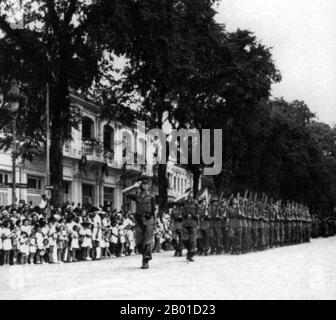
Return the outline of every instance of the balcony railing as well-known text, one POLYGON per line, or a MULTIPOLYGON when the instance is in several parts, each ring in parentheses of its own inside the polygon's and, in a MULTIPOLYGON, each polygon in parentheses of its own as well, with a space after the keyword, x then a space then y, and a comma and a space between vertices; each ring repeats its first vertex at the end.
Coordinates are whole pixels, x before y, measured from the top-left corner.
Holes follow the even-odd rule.
MULTIPOLYGON (((66 143, 63 150, 64 156, 76 159, 81 159, 82 156, 85 156, 88 162, 105 163, 110 167, 116 169, 121 169, 123 165, 122 159, 117 160, 113 151, 109 152, 105 152, 100 148, 94 147, 89 145, 83 144, 81 149, 79 150, 73 147, 70 143, 66 143)), ((127 170, 130 170, 140 172, 145 168, 141 164, 130 164, 131 158, 128 158, 127 170)), ((149 176, 153 176, 153 168, 147 164, 146 169, 143 173, 149 176)))
POLYGON ((86 156, 87 160, 87 161, 98 162, 105 162, 104 159, 102 150, 98 148, 95 148, 91 146, 83 145, 82 148, 82 156, 86 156))

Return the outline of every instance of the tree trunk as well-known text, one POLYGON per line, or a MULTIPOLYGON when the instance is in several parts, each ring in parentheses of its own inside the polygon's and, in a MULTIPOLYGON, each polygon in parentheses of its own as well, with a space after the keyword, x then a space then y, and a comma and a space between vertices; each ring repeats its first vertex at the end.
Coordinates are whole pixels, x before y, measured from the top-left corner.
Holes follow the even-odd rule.
POLYGON ((193 173, 192 171, 193 177, 193 191, 194 199, 197 199, 199 190, 199 182, 201 174, 200 169, 199 171, 199 167, 196 171, 195 169, 193 173))
POLYGON ((55 206, 59 206, 63 204, 64 197, 63 174, 63 148, 65 141, 66 131, 65 125, 69 120, 69 93, 67 84, 67 80, 58 84, 55 89, 53 97, 51 100, 51 127, 50 160, 50 178, 51 184, 54 188, 52 195, 52 202, 55 206))
POLYGON ((167 208, 168 200, 168 195, 167 188, 168 190, 167 171, 167 165, 165 164, 159 164, 158 169, 158 181, 159 201, 159 206, 161 210, 160 211, 164 210, 167 208))

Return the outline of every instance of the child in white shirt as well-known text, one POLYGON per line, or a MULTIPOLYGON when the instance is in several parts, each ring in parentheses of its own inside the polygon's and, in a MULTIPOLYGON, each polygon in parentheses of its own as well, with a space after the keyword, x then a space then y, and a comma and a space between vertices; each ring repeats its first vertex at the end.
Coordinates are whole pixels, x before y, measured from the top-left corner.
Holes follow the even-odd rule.
POLYGON ((12 251, 12 239, 13 235, 11 229, 10 231, 10 226, 8 221, 5 221, 3 224, 2 237, 2 244, 4 265, 7 266, 9 266, 10 254, 11 249, 12 251))
POLYGON ((21 261, 21 265, 25 265, 27 262, 28 257, 29 253, 29 241, 28 234, 25 232, 21 232, 20 241, 19 239, 20 249, 21 261))

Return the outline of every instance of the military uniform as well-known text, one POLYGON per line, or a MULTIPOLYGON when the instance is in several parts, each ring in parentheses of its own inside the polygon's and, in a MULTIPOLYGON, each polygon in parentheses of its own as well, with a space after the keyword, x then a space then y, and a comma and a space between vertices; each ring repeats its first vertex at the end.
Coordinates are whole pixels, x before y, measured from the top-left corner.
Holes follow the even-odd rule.
POLYGON ((225 200, 223 200, 219 208, 219 214, 222 219, 221 221, 222 231, 222 240, 223 238, 222 247, 225 252, 229 252, 229 247, 230 243, 229 236, 229 222, 228 213, 229 211, 226 203, 225 200))
POLYGON ((265 228, 263 212, 262 204, 260 203, 259 202, 258 211, 258 237, 259 235, 258 244, 259 250, 264 250, 265 248, 265 228))
POLYGON ((252 225, 251 229, 252 245, 252 250, 256 251, 259 247, 258 243, 259 237, 259 233, 258 231, 259 225, 257 208, 255 203, 253 203, 252 206, 252 225))
POLYGON ((275 220, 273 208, 269 208, 268 210, 269 222, 269 247, 272 248, 275 246, 275 241, 274 237, 275 231, 275 220))
POLYGON ((270 231, 269 216, 269 212, 266 207, 266 204, 263 209, 263 214, 264 228, 264 232, 265 244, 264 249, 268 249, 269 245, 269 237, 270 231))
POLYGON ((210 247, 210 220, 205 203, 203 203, 200 207, 199 209, 200 221, 199 231, 200 237, 199 249, 198 250, 199 254, 203 254, 208 255, 210 247))
POLYGON ((172 229, 172 243, 175 250, 175 256, 182 256, 183 245, 182 232, 182 225, 183 219, 182 214, 182 210, 181 206, 175 206, 172 211, 171 213, 172 229))
POLYGON ((280 216, 280 246, 283 246, 285 243, 285 225, 284 212, 282 208, 281 207, 280 216))
POLYGON ((242 253, 244 254, 248 252, 248 229, 247 214, 247 210, 246 203, 243 203, 241 212, 242 212, 241 220, 242 226, 242 253))
POLYGON ((233 209, 231 213, 232 215, 230 218, 230 233, 232 240, 232 249, 231 253, 234 254, 240 254, 242 249, 242 219, 241 221, 242 213, 237 199, 234 199, 233 209))
POLYGON ((212 202, 209 208, 210 222, 210 240, 211 254, 215 254, 213 253, 220 254, 223 250, 223 245, 222 224, 222 219, 219 214, 218 200, 217 197, 213 197, 212 202))
POLYGON ((246 214, 247 228, 247 252, 249 252, 251 251, 253 247, 252 242, 252 213, 250 205, 248 205, 246 214))
POLYGON ((155 197, 146 192, 142 192, 137 195, 127 195, 127 197, 135 201, 136 201, 135 227, 136 229, 135 235, 136 245, 139 253, 141 253, 143 257, 143 265, 148 267, 148 263, 152 258, 152 247, 154 242, 155 220, 155 197))
POLYGON ((183 215, 182 230, 182 236, 185 248, 188 250, 187 257, 188 261, 193 261, 193 257, 196 253, 197 243, 197 232, 198 224, 199 206, 197 202, 190 197, 183 203, 183 210, 182 217, 183 215))
POLYGON ((281 242, 280 239, 281 226, 280 217, 279 208, 280 207, 276 206, 274 208, 274 237, 273 242, 274 240, 274 246, 279 247, 281 242))

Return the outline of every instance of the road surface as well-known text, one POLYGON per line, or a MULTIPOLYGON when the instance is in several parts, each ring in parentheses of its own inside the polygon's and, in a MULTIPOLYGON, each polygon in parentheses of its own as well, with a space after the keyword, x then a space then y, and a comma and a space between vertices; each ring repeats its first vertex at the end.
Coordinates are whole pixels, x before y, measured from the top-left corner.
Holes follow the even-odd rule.
POLYGON ((336 299, 336 238, 314 240, 309 244, 286 247, 240 256, 223 255, 219 256, 197 257, 195 263, 188 263, 185 258, 172 258, 172 252, 166 252, 155 255, 149 270, 140 270, 141 257, 136 256, 93 262, 86 262, 73 264, 0 267, 0 299, 53 299, 96 299, 129 300, 166 299, 170 300, 185 299, 199 300, 218 299, 336 299))

